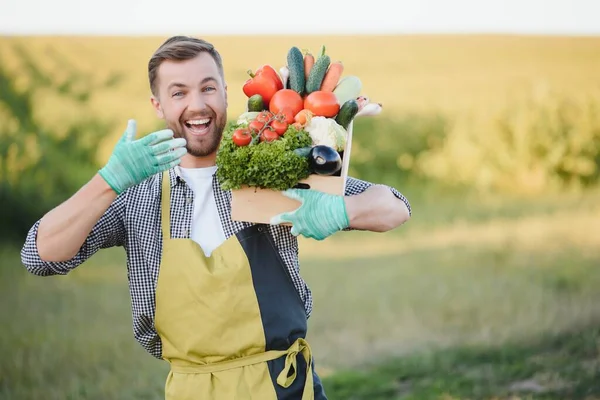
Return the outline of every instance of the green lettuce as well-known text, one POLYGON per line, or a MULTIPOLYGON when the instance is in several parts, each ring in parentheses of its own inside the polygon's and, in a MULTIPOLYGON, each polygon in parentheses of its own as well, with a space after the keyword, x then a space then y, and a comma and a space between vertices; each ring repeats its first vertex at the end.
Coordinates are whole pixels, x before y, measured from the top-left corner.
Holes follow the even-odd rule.
POLYGON ((312 139, 306 131, 297 129, 290 125, 284 135, 277 140, 270 142, 253 143, 247 146, 237 146, 232 140, 232 133, 239 127, 246 124, 229 123, 223 134, 222 140, 216 158, 217 169, 216 173, 221 185, 224 190, 232 190, 239 189, 244 185, 266 189, 285 190, 294 187, 297 183, 310 175, 310 170, 307 158, 293 153, 295 149, 312 146, 312 139))

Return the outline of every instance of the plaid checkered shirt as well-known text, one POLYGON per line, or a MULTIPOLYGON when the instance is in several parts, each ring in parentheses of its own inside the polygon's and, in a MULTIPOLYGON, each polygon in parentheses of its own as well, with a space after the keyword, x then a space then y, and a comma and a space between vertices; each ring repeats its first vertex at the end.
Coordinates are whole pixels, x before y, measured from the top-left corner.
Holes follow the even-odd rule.
MULTIPOLYGON (((134 337, 150 354, 161 359, 162 349, 160 340, 154 327, 155 291, 158 276, 162 245, 161 214, 161 190, 162 174, 157 174, 122 193, 116 198, 94 227, 77 254, 70 260, 63 262, 48 262, 41 259, 37 251, 36 240, 39 220, 31 227, 21 252, 22 262, 30 273, 41 276, 65 275, 88 259, 100 249, 121 246, 125 249, 127 257, 127 275, 131 299, 134 337)), ((289 226, 270 225, 269 231, 288 270, 295 287, 304 303, 308 319, 312 311, 312 298, 311 291, 300 275, 299 255, 297 238, 291 234, 289 226)), ((190 238, 193 215, 193 192, 180 175, 179 166, 169 170, 170 183, 172 193, 171 222, 171 235, 175 238, 190 238)), ((213 175, 213 189, 218 210, 226 238, 253 224, 246 222, 231 221, 231 192, 222 190, 215 175, 213 175)), ((348 177, 345 190, 345 195, 357 195, 370 187, 372 183, 348 177)), ((410 214, 411 210, 408 200, 394 188, 389 187, 396 197, 405 202, 410 214)))

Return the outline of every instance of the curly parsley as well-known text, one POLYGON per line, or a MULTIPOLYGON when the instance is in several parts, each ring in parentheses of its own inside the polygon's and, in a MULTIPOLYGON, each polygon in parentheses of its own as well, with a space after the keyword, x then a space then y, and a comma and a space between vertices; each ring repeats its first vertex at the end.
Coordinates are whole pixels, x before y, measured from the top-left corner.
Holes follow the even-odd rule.
POLYGON ((272 142, 262 142, 239 147, 232 140, 232 133, 240 126, 235 123, 229 123, 223 134, 222 140, 217 154, 216 163, 218 167, 217 176, 224 190, 238 189, 245 185, 254 187, 278 190, 284 190, 294 187, 297 183, 310 175, 310 170, 307 158, 297 155, 292 151, 298 148, 312 146, 312 139, 306 131, 297 129, 290 125, 283 136, 272 142))

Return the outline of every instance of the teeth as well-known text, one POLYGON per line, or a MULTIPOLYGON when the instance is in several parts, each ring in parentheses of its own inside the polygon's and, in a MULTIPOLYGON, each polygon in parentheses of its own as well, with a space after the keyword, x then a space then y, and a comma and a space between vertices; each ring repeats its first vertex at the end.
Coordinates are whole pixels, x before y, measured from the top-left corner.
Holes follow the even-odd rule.
POLYGON ((198 120, 190 120, 186 121, 188 124, 193 125, 199 125, 208 123, 211 120, 208 118, 204 119, 198 120))

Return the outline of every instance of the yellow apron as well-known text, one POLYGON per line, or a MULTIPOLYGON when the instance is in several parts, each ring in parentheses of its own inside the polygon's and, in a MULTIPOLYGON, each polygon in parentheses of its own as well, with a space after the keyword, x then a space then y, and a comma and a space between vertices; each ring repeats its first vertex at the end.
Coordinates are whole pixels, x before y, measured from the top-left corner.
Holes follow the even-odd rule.
POLYGON ((326 399, 320 380, 314 371, 310 347, 305 340, 307 324, 304 306, 268 233, 268 226, 253 225, 231 236, 207 258, 197 243, 190 239, 172 239, 170 233, 170 190, 169 177, 166 172, 162 178, 162 217, 163 249, 156 291, 155 327, 162 343, 162 357, 172 365, 165 384, 165 400, 255 399, 266 400, 295 399, 299 400, 326 399))

